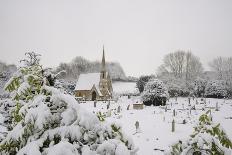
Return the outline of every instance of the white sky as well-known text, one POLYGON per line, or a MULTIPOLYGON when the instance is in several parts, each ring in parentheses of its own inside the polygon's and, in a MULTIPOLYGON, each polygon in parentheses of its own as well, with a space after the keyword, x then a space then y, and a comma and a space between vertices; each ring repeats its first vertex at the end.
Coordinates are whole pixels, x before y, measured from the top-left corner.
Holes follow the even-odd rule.
POLYGON ((163 56, 178 49, 191 50, 195 55, 199 56, 206 69, 209 61, 218 56, 232 56, 232 0, 72 0, 74 1, 66 0, 0 0, 0 60, 10 63, 16 63, 23 57, 25 52, 34 51, 42 54, 42 64, 46 66, 56 66, 61 62, 69 62, 76 56, 82 56, 90 60, 101 60, 103 43, 105 45, 106 61, 116 61, 120 63, 124 69, 127 75, 131 75, 138 76, 142 74, 153 74, 162 62, 163 56))

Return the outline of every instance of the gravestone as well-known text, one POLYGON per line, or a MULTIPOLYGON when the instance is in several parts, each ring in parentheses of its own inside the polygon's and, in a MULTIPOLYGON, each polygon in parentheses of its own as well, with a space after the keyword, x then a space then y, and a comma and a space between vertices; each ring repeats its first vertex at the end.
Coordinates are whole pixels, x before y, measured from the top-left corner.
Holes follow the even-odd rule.
POLYGON ((172 125, 172 132, 175 132, 175 122, 173 118, 172 125))
POLYGON ((143 104, 139 104, 135 103, 137 104, 133 104, 133 109, 139 110, 144 108, 144 105, 143 104))
POLYGON ((96 107, 97 101, 95 99, 94 104, 95 109, 96 107))

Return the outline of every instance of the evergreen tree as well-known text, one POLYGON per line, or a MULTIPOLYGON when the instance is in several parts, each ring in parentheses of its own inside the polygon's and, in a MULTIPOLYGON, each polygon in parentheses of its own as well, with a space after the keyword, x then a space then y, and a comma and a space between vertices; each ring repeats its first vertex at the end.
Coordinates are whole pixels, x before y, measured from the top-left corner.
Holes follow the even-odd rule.
POLYGON ((39 55, 35 53, 26 54, 29 58, 22 61, 27 63, 18 70, 6 85, 5 89, 11 93, 12 102, 15 102, 15 106, 11 112, 12 122, 12 129, 0 144, 0 154, 8 154, 12 155, 16 154, 23 155, 32 155, 67 154, 78 155, 105 154, 113 154, 117 155, 135 153, 133 142, 123 133, 120 126, 116 124, 108 124, 104 121, 100 121, 97 116, 82 109, 78 104, 74 97, 63 93, 62 91, 51 86, 55 79, 54 76, 46 76, 50 75, 39 63, 39 55))

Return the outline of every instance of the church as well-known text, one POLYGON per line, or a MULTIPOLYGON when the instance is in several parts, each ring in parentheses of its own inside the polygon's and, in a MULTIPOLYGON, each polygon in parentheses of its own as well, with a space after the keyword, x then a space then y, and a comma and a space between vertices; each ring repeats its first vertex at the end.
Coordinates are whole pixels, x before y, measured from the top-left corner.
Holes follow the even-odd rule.
POLYGON ((100 73, 92 73, 80 74, 74 91, 75 95, 75 97, 80 98, 84 100, 93 100, 91 101, 98 100, 107 100, 112 99, 113 88, 112 87, 112 82, 109 74, 106 69, 105 57, 104 46, 103 48, 103 53, 101 65, 101 69, 100 73))

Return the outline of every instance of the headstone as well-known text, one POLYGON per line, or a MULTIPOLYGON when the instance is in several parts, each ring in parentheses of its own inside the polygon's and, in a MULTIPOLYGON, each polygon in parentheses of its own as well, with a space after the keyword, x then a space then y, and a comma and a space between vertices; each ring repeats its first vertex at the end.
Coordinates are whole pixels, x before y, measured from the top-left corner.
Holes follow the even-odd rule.
POLYGON ((95 109, 96 107, 97 101, 95 99, 94 104, 95 109))
POLYGON ((175 116, 176 115, 175 110, 174 108, 173 112, 173 116, 175 116))
POLYGON ((184 124, 186 124, 186 120, 184 118, 183 123, 184 124))
POLYGON ((128 111, 130 107, 130 103, 127 107, 127 109, 128 111))
POLYGON ((143 109, 144 105, 143 104, 139 104, 135 103, 137 104, 133 104, 133 109, 140 110, 138 109, 143 109))
POLYGON ((192 98, 188 97, 188 102, 190 106, 190 99, 192 98))
POLYGON ((135 125, 136 129, 136 133, 139 132, 139 121, 136 121, 135 125))
POLYGON ((110 101, 107 105, 107 109, 109 109, 110 105, 110 101))
POLYGON ((119 107, 118 105, 117 112, 118 113, 120 113, 121 109, 120 105, 119 107))
POLYGON ((218 102, 216 104, 216 109, 214 110, 219 111, 218 102))
POLYGON ((173 118, 172 125, 172 132, 175 132, 175 122, 173 118))
POLYGON ((107 113, 107 117, 111 117, 111 110, 108 110, 107 113))

